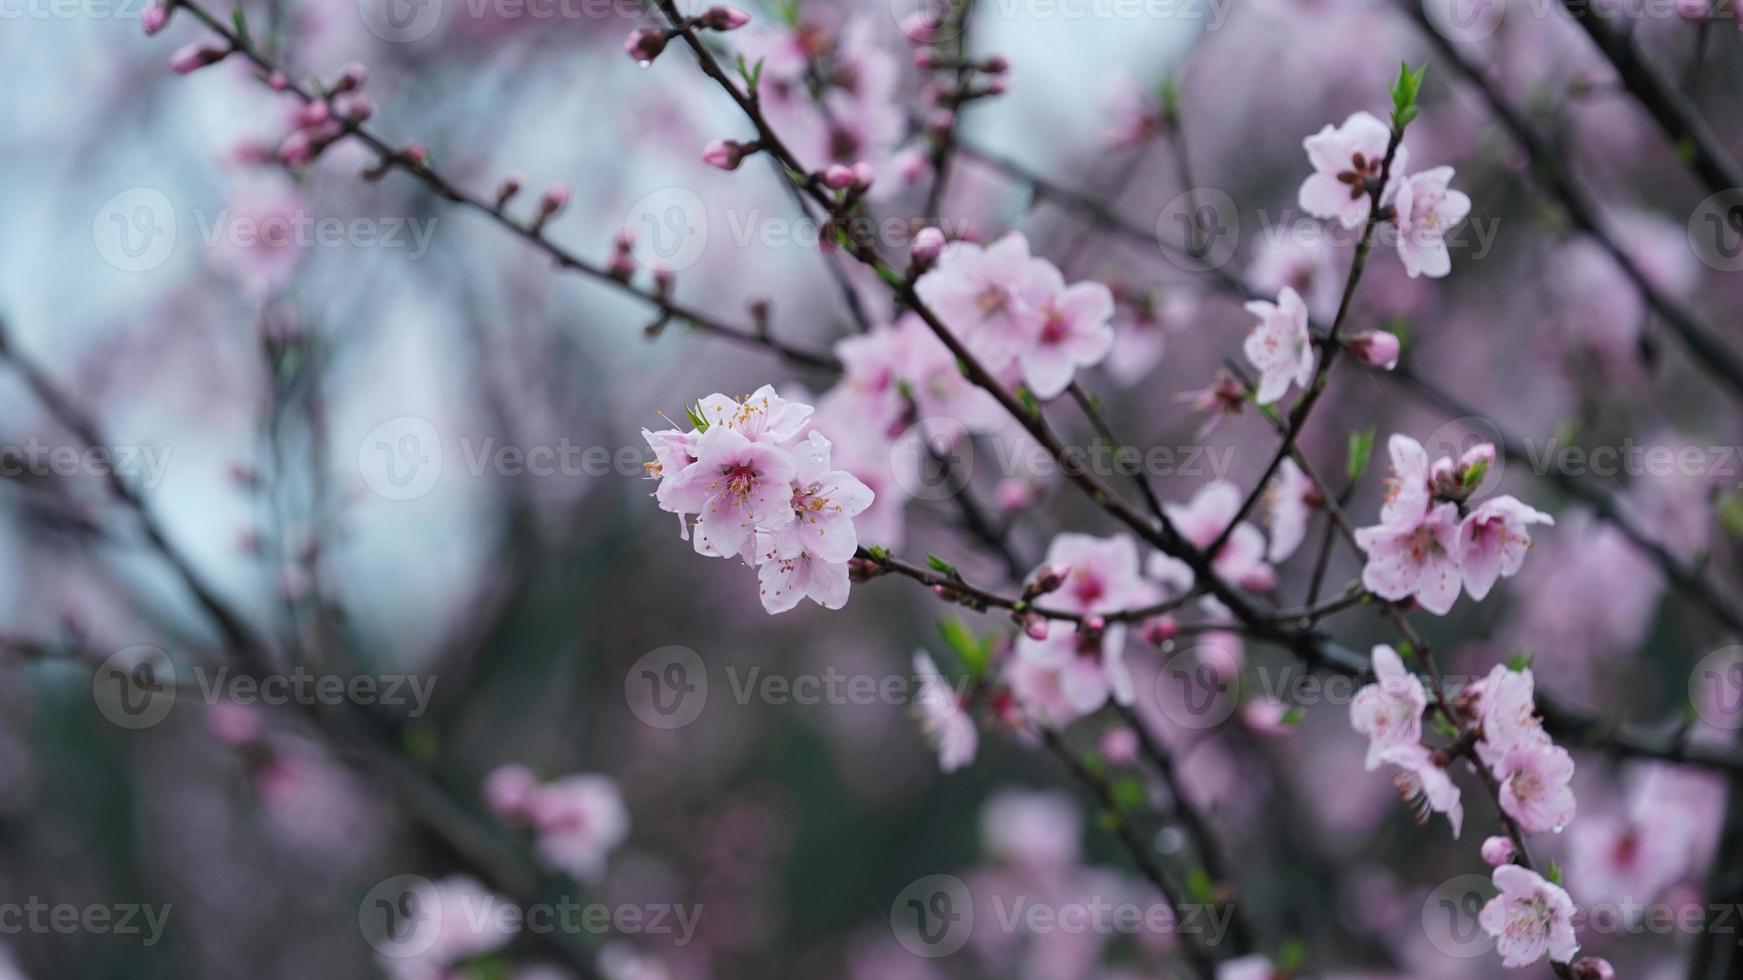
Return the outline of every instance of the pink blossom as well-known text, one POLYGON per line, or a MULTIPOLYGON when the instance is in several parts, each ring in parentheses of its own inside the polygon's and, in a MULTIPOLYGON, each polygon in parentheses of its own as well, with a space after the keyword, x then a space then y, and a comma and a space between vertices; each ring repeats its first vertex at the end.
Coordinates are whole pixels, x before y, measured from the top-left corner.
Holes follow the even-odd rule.
POLYGON ((1418 744, 1421 738, 1421 717, 1427 705, 1426 693, 1420 679, 1406 668, 1394 649, 1384 644, 1373 647, 1372 657, 1376 681, 1358 690, 1351 704, 1351 721, 1355 730, 1369 738, 1365 767, 1371 771, 1379 767, 1389 749, 1418 744))
POLYGON ((1244 702, 1239 709, 1239 717, 1247 729, 1257 734, 1272 737, 1287 735, 1294 729, 1287 721, 1290 709, 1283 701, 1268 695, 1260 695, 1244 702))
MULTIPOLYGON (((1187 541, 1200 548, 1210 547, 1239 512, 1242 501, 1241 492, 1231 483, 1219 480, 1203 486, 1186 505, 1164 504, 1164 513, 1187 541)), ((1266 545, 1263 534, 1249 523, 1244 521, 1235 527, 1213 560, 1213 568, 1219 575, 1245 588, 1263 591, 1276 585, 1275 571, 1265 563, 1266 545)))
POLYGON ((1391 747, 1382 754, 1382 761, 1395 767, 1394 781, 1419 824, 1425 824, 1431 812, 1446 813, 1455 839, 1459 836, 1462 826, 1463 810, 1460 792, 1443 768, 1434 761, 1433 754, 1418 742, 1391 747))
POLYGON ((716 423, 695 439, 694 450, 697 461, 684 469, 669 493, 670 507, 680 513, 696 513, 694 548, 699 554, 724 557, 749 556, 757 532, 779 530, 792 522, 794 514, 790 501, 795 465, 789 453, 773 445, 754 441, 730 426, 716 423))
POLYGON ((1458 555, 1458 518, 1456 504, 1443 503, 1436 506, 1412 526, 1398 527, 1383 524, 1356 530, 1356 543, 1367 555, 1362 580, 1365 588, 1384 599, 1396 601, 1412 597, 1427 611, 1441 616, 1451 609, 1459 593, 1461 577, 1458 555))
POLYGON ((531 770, 520 764, 505 764, 494 769, 487 775, 483 787, 483 796, 488 807, 501 818, 521 821, 530 818, 530 805, 538 785, 538 779, 531 770))
POLYGON ((978 733, 973 718, 965 708, 960 694, 940 673, 931 658, 923 650, 914 653, 914 667, 919 683, 915 706, 922 732, 938 755, 941 770, 949 774, 973 762, 978 749, 978 733))
POLYGON ((1273 296, 1285 288, 1292 288, 1303 297, 1311 317, 1329 318, 1335 315, 1346 277, 1339 271, 1336 250, 1322 235, 1286 234, 1263 239, 1246 271, 1246 283, 1255 293, 1273 296))
POLYGON ((1103 141, 1111 149, 1119 150, 1138 147, 1160 133, 1162 126, 1162 114, 1161 107, 1152 93, 1147 91, 1131 76, 1122 74, 1109 83, 1103 101, 1103 109, 1109 123, 1103 141))
POLYGON ((990 856, 999 862, 1034 871, 1054 871, 1073 867, 1080 861, 1083 826, 1082 810, 1070 794, 1060 791, 1003 790, 993 795, 982 810, 980 822, 981 835, 990 856))
POLYGON ((1514 671, 1505 665, 1496 665, 1484 679, 1473 685, 1477 709, 1479 740, 1476 747, 1479 758, 1492 769, 1499 767, 1505 755, 1515 747, 1539 745, 1549 740, 1535 714, 1533 673, 1528 669, 1514 671))
POLYGON ((1571 756, 1564 748, 1545 743, 1518 745, 1508 751, 1494 771, 1500 783, 1500 803, 1503 810, 1520 824, 1521 829, 1528 833, 1551 831, 1559 833, 1573 817, 1577 805, 1569 784, 1575 769, 1571 756))
POLYGON ((1249 333, 1242 347, 1246 357, 1261 373, 1255 400, 1261 405, 1273 403, 1286 392, 1292 382, 1305 390, 1313 382, 1315 354, 1308 329, 1308 313, 1305 305, 1294 289, 1284 286, 1275 305, 1264 300, 1245 303, 1246 310, 1259 318, 1259 323, 1249 333))
POLYGON ((1035 272, 1035 288, 1046 296, 1038 301, 1037 309, 1041 322, 1034 344, 1023 351, 1019 357, 1025 382, 1036 397, 1044 400, 1056 397, 1069 386, 1077 368, 1091 366, 1102 361, 1113 345, 1114 331, 1110 323, 1114 310, 1112 294, 1105 285, 1097 282, 1081 282, 1066 287, 1058 270, 1050 265, 1038 262, 1035 272))
POLYGON ((1510 838, 1503 836, 1491 836, 1486 838, 1481 846, 1480 853, 1483 860, 1492 866, 1497 867, 1511 862, 1515 854, 1515 845, 1510 838))
POLYGON ((1500 496, 1485 501, 1469 514, 1460 525, 1459 534, 1464 587, 1474 600, 1483 600, 1499 577, 1510 577, 1520 570, 1532 541, 1527 529, 1530 524, 1554 525, 1554 518, 1522 503, 1511 496, 1500 496))
POLYGON ((873 499, 872 491, 849 472, 832 468, 830 442, 815 430, 792 452, 791 521, 770 530, 758 529, 756 540, 762 603, 770 614, 787 611, 807 596, 829 609, 844 605, 848 590, 847 562, 859 547, 853 519, 869 507, 873 499))
POLYGON ((1007 424, 1008 417, 994 396, 964 375, 954 354, 917 315, 907 314, 897 324, 901 354, 900 379, 906 382, 927 441, 934 449, 945 450, 964 434, 993 433, 1007 424))
POLYGON ((1139 740, 1137 734, 1129 727, 1122 726, 1106 730, 1098 741, 1098 747, 1105 760, 1116 765, 1125 765, 1134 764, 1138 758, 1139 740))
POLYGON ((1016 659, 1032 661, 1057 672, 1056 682, 1068 713, 1062 718, 1055 714, 1050 720, 1056 724, 1093 714, 1111 700, 1128 706, 1135 702, 1135 686, 1124 658, 1125 628, 1114 624, 1099 633, 1088 630, 1053 629, 1043 641, 1024 636, 1017 639, 1016 659))
MULTIPOLYGON (((1367 220, 1371 205, 1368 182, 1378 181, 1391 134, 1387 125, 1364 110, 1349 116, 1342 125, 1334 128, 1328 124, 1318 133, 1305 139, 1304 146, 1315 171, 1302 185, 1298 197, 1301 208, 1316 217, 1339 220, 1345 227, 1356 228, 1367 220)), ((1398 147, 1392 169, 1393 177, 1404 172, 1407 157, 1404 147, 1398 147)))
POLYGON ((1174 288, 1159 301, 1149 296, 1120 300, 1120 311, 1116 312, 1114 343, 1101 367, 1121 386, 1132 386, 1148 376, 1163 359, 1169 335, 1189 327, 1196 317, 1202 302, 1201 297, 1190 289, 1174 288))
POLYGON ((1426 451, 1416 440, 1402 434, 1395 433, 1387 440, 1391 474, 1387 480, 1381 512, 1381 525, 1394 528, 1413 527, 1427 512, 1431 501, 1430 464, 1426 451))
POLYGON ((595 881, 603 874, 607 857, 628 837, 629 815, 615 782, 605 775, 583 774, 570 776, 536 787, 527 803, 527 814, 537 834, 536 851, 546 863, 585 882, 595 881))
POLYGON ((1548 954, 1553 961, 1567 963, 1579 949, 1574 931, 1573 918, 1576 910, 1571 898, 1565 890, 1525 867, 1509 864, 1495 868, 1491 879, 1500 892, 1483 907, 1479 916, 1480 925, 1495 940, 1504 966, 1510 968, 1529 966, 1548 954))
POLYGON ((145 34, 149 36, 155 35, 164 29, 170 21, 172 9, 167 3, 152 2, 141 13, 140 19, 142 28, 145 34))
POLYGON ((1059 569, 1067 569, 1057 590, 1049 590, 1048 605, 1061 610, 1083 614, 1108 613, 1148 603, 1156 599, 1154 587, 1142 578, 1139 551, 1134 538, 1124 534, 1103 538, 1077 533, 1063 533, 1054 537, 1047 552, 1044 565, 1033 576, 1037 581, 1049 573, 1057 575, 1059 569))
POLYGON ((1471 202, 1467 195, 1448 186, 1453 176, 1452 167, 1442 166, 1411 175, 1394 185, 1396 190, 1391 202, 1396 214, 1399 254, 1410 277, 1425 275, 1431 278, 1443 277, 1451 271, 1450 255, 1443 237, 1469 214, 1471 202))
POLYGON ((1291 458, 1285 458, 1280 465, 1277 475, 1265 492, 1264 500, 1269 517, 1270 535, 1266 558, 1273 564, 1280 563, 1293 554, 1305 537, 1313 512, 1320 502, 1319 494, 1312 481, 1291 458))
POLYGON ((432 918, 421 919, 404 949, 391 949, 378 955, 378 964, 391 980, 432 980, 450 975, 455 965, 504 946, 519 930, 519 913, 504 899, 490 892, 470 876, 454 875, 433 882, 418 878, 405 898, 406 906, 432 918))
POLYGON ((1036 280, 1044 264, 1031 257, 1025 236, 1014 231, 986 248, 960 240, 945 248, 937 265, 915 284, 920 299, 994 372, 1000 371, 1036 343, 1043 319, 1034 302, 1038 290, 1046 295, 1048 282, 1036 280))
POLYGON ((777 613, 793 609, 801 599, 809 598, 826 609, 840 609, 845 605, 849 595, 851 583, 849 568, 847 562, 827 562, 808 552, 800 552, 790 557, 777 556, 765 558, 759 566, 759 593, 766 612, 777 613))

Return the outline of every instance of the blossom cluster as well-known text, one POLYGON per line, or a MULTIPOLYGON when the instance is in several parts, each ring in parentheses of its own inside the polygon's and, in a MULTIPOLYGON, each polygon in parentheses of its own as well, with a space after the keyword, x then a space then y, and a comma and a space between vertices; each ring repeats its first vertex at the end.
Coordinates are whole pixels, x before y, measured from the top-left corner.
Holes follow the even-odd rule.
POLYGON ((1067 284, 1060 270, 1047 260, 1031 255, 1026 237, 1014 231, 986 247, 970 242, 955 242, 944 250, 936 266, 916 283, 917 294, 988 370, 1008 385, 1024 384, 1037 399, 1055 398, 1069 387, 1077 369, 1101 363, 1113 346, 1114 297, 1106 284, 1090 281, 1067 284))
POLYGON ((1518 573, 1531 546, 1530 525, 1554 525, 1554 518, 1507 495, 1493 497, 1472 508, 1467 505, 1495 457, 1494 445, 1479 443, 1455 462, 1445 456, 1431 464, 1422 444, 1402 434, 1393 434, 1388 444, 1392 473, 1378 524, 1355 531, 1356 542, 1367 556, 1362 583, 1371 593, 1393 601, 1413 598, 1422 608, 1441 616, 1450 610, 1462 587, 1475 601, 1484 599, 1498 579, 1518 573))
POLYGON ((654 496, 661 509, 679 515, 681 533, 700 555, 739 559, 759 570, 761 601, 769 613, 785 612, 807 597, 829 609, 842 608, 849 593, 849 563, 859 547, 854 518, 871 506, 875 494, 853 474, 831 467, 831 441, 812 426, 813 407, 783 398, 767 385, 742 401, 714 393, 687 410, 691 429, 642 430, 656 457, 647 467, 649 477, 659 481, 654 496))
POLYGON ((1442 166, 1412 174, 1408 172, 1409 153, 1403 145, 1397 147, 1389 169, 1384 166, 1392 138, 1392 129, 1368 112, 1357 111, 1336 128, 1328 124, 1303 142, 1315 172, 1302 183, 1298 196, 1299 205, 1313 216, 1336 221, 1351 229, 1367 223, 1372 207, 1372 191, 1378 186, 1384 219, 1396 230, 1396 248, 1409 276, 1445 277, 1452 267, 1444 236, 1470 213, 1471 201, 1466 194, 1450 188, 1454 168, 1442 166), (1382 172, 1386 170, 1386 184, 1379 188, 1382 172))
MULTIPOLYGON (((1521 833, 1561 832, 1572 819, 1577 805, 1571 787, 1574 764, 1569 752, 1553 743, 1535 712, 1532 670, 1497 664, 1487 676, 1459 694, 1453 707, 1474 738, 1470 748, 1474 763, 1485 767, 1498 789, 1499 805, 1521 833)), ((1463 811, 1460 792, 1446 771, 1451 752, 1433 750, 1422 743, 1422 718, 1429 705, 1424 685, 1390 646, 1378 645, 1372 652, 1376 681, 1358 691, 1351 708, 1352 727, 1369 739, 1365 768, 1372 770, 1386 763, 1394 768, 1398 785, 1422 820, 1431 812, 1446 813, 1456 838, 1461 830, 1463 811)), ((1528 869, 1509 864, 1515 853, 1511 842, 1499 837, 1484 843, 1483 856, 1497 867, 1493 880, 1502 893, 1484 907, 1480 923, 1496 939, 1506 967, 1527 966, 1547 953, 1560 962, 1567 962, 1576 950, 1571 922, 1573 902, 1562 888, 1528 869)))
POLYGON ((592 774, 572 775, 542 784, 527 767, 510 763, 491 771, 484 784, 485 801, 494 814, 506 822, 530 828, 536 837, 536 852, 545 863, 587 883, 598 880, 604 872, 607 858, 628 837, 629 815, 615 782, 607 776, 592 774))

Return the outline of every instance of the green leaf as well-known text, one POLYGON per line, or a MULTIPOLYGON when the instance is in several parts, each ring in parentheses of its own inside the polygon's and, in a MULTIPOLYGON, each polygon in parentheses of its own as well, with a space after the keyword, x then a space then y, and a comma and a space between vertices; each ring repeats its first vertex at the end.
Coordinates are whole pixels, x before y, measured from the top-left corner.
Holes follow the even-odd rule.
POLYGON ((249 39, 249 33, 245 15, 243 10, 239 6, 233 10, 231 21, 236 33, 246 43, 249 39))
POLYGON ((1178 80, 1170 76, 1163 79, 1159 84, 1157 94, 1159 103, 1165 118, 1172 119, 1177 117, 1179 110, 1180 90, 1178 80))
POLYGON ((1188 896, 1193 902, 1206 905, 1214 904, 1217 897, 1215 884, 1207 872, 1201 868, 1194 868, 1189 875, 1186 884, 1186 891, 1188 896))
POLYGON ((948 561, 934 554, 928 554, 926 560, 928 567, 937 572, 954 577, 958 574, 956 567, 948 561))
POLYGON ((1349 481, 1353 483, 1360 480, 1365 473, 1371 459, 1376 429, 1370 427, 1358 432, 1351 433, 1349 437, 1346 461, 1346 475, 1349 481))
POLYGON ((1467 493, 1473 492, 1482 482, 1486 475, 1489 464, 1488 460, 1480 460, 1469 467, 1464 474, 1462 482, 1462 489, 1467 493))
POLYGON ((1147 800, 1145 789, 1141 781, 1133 776, 1126 776, 1115 781, 1112 787, 1112 794, 1117 805, 1125 810, 1137 810, 1143 808, 1147 800))
POLYGON ((1552 883, 1561 887, 1564 883, 1564 879, 1562 871, 1557 862, 1552 858, 1548 863, 1545 877, 1552 883))
POLYGON ((1433 717, 1432 723, 1435 731, 1450 741, 1456 741, 1461 737, 1461 733, 1443 715, 1436 713, 1433 717))
POLYGON ((878 545, 872 545, 867 548, 868 553, 873 560, 881 562, 886 561, 890 555, 886 547, 878 545))
POLYGON ((1743 494, 1731 491, 1722 495, 1717 505, 1717 516, 1720 527, 1729 537, 1743 537, 1743 494))
POLYGON ((1302 708, 1298 706, 1292 706, 1286 710, 1281 719, 1281 724, 1287 727, 1293 727, 1298 725, 1304 718, 1304 712, 1302 708))
POLYGON ((1533 654, 1527 651, 1518 651, 1510 658, 1507 665, 1509 670, 1516 672, 1522 672, 1530 667, 1534 658, 1533 654))
POLYGON ((711 425, 701 413, 699 405, 685 405, 685 415, 697 432, 706 432, 711 425))
POLYGON ((1026 414, 1031 418, 1037 417, 1040 413, 1040 404, 1028 387, 1024 385, 1019 387, 1017 393, 1022 406, 1026 414))
POLYGON ((984 647, 973 631, 958 617, 945 617, 938 622, 939 631, 944 642, 963 664, 968 673, 977 679, 984 671, 987 661, 984 647))

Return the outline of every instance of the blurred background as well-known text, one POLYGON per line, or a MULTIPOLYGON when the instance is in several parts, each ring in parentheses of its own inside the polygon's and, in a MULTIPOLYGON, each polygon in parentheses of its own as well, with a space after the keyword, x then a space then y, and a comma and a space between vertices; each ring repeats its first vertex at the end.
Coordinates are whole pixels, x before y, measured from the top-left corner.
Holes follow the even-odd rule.
MULTIPOLYGON (((579 275, 401 173, 364 180, 373 158, 343 141, 302 167, 277 163, 293 108, 235 57, 182 78, 165 67, 175 48, 211 37, 184 9, 147 38, 141 0, 6 0, 0 83, 0 308, 8 354, 0 378, 0 642, 0 928, 13 976, 40 978, 1130 978, 1178 976, 1180 950, 1168 929, 1109 934, 999 926, 998 897, 1159 903, 1057 759, 989 732, 974 766, 946 778, 913 721, 910 697, 780 694, 837 678, 909 681, 916 647, 942 653, 941 618, 993 637, 1012 630, 894 579, 856 584, 848 608, 765 615, 747 569, 697 558, 649 497, 642 432, 710 392, 822 395, 831 375, 671 324, 650 337, 645 305, 579 275), (485 780, 511 763, 547 783, 583 773, 608 781, 570 786, 599 853, 595 862, 542 857, 525 828, 493 816, 485 780), (465 928, 421 950, 394 922, 470 887, 525 907, 598 903, 611 922, 556 930, 465 928), (967 882, 980 923, 952 956, 918 955, 891 921, 904 890, 937 874, 967 882), (250 643, 279 678, 375 678, 373 690, 304 688, 266 705, 217 666, 250 643), (642 679, 678 664, 707 689, 676 716, 651 709, 642 679)), ((1450 670, 1477 677, 1519 650, 1533 653, 1540 685, 1603 713, 1730 740, 1736 704, 1700 700, 1702 671, 1735 663, 1737 636, 1667 581, 1665 560, 1708 577, 1733 601, 1743 513, 1736 404, 1669 335, 1609 254, 1556 204, 1478 90, 1448 65, 1408 6, 1367 0, 981 1, 970 19, 969 50, 1009 60, 1003 91, 962 108, 951 182, 935 214, 955 233, 989 240, 1014 229, 1069 276, 1119 283, 1125 302, 1114 357, 1081 377, 1132 441, 1181 453, 1158 492, 1180 502, 1217 476, 1252 485, 1276 439, 1251 410, 1211 428, 1191 399, 1237 351, 1251 319, 1204 274, 1151 240, 1107 232, 1024 173, 1101 202, 1128 225, 1166 238, 1190 186, 1215 208, 1221 266, 1266 293, 1289 283, 1329 317, 1350 262, 1350 244, 1292 234, 1304 138, 1360 109, 1380 114, 1400 60, 1432 66, 1409 142, 1414 170, 1447 163, 1475 204, 1446 280, 1411 279, 1389 251, 1371 264, 1355 317, 1405 337, 1405 369, 1457 401, 1346 364, 1302 446, 1336 473, 1352 431, 1406 432, 1438 454, 1505 429, 1537 454, 1501 465, 1497 485, 1555 515, 1523 572, 1488 600, 1423 624, 1450 670), (1564 483, 1569 449, 1695 449, 1694 468, 1586 462, 1575 478, 1662 547, 1654 556, 1564 483), (1176 93, 1180 143, 1161 139, 1162 92, 1176 93)), ((764 300, 775 336, 819 352, 854 332, 850 292, 875 323, 893 315, 881 284, 829 253, 763 158, 727 174, 701 162, 708 141, 752 135, 733 105, 675 48, 644 69, 622 53, 629 31, 655 21, 630 0, 246 0, 249 34, 297 79, 367 65, 374 130, 486 199, 511 171, 523 176, 519 210, 557 183, 572 194, 546 234, 601 265, 627 230, 637 265, 672 268, 679 299, 739 324, 764 300)), ((1335 693, 1296 691, 1282 653, 1253 647, 1291 723, 1261 724, 1245 711, 1206 731, 1144 697, 1137 713, 1181 757, 1181 791, 1212 816, 1266 953, 1299 976, 1491 977, 1503 971, 1461 900, 1495 815, 1472 783, 1463 839, 1414 824, 1385 774, 1362 772, 1363 746, 1335 693)), ((1556 4, 1435 5, 1428 13, 1599 204, 1603 226, 1654 282, 1733 346, 1740 290, 1723 245, 1699 239, 1710 195, 1556 4)), ((1580 752, 1576 824, 1543 845, 1581 902, 1706 903, 1728 807, 1719 776, 1580 752), (1633 862, 1642 832, 1674 818, 1686 849, 1633 862)), ((917 3, 805 1, 794 10, 751 4, 752 24, 718 42, 756 57, 851 44, 856 65, 891 76, 875 208, 922 216, 934 175, 912 161, 930 108, 901 25, 917 3)), ((1697 2, 1637 11, 1636 43, 1735 148, 1738 22, 1697 2)), ((892 552, 949 556, 974 582, 1012 584, 1012 570, 880 433, 859 474, 878 489, 892 552)), ((997 439, 971 443, 969 495, 1011 531, 1016 572, 1035 566, 1057 530, 1115 531, 1052 476, 1000 473, 997 439)), ((1622 918, 1581 938, 1628 977, 1729 976, 1712 932, 1622 918)), ((1333 628, 1355 650, 1390 636, 1381 618, 1359 612, 1333 628)), ((1174 650, 1145 645, 1130 657, 1145 692, 1174 650)), ((1379 506, 1378 464, 1347 505, 1364 524, 1379 506)), ((1313 568, 1305 553, 1281 568, 1280 595, 1299 596, 1313 568)), ((1061 404, 1062 427, 1081 445, 1093 438, 1081 415, 1061 404)), ((1361 566, 1337 551, 1326 580, 1341 587, 1361 566)), ((1110 727, 1086 720, 1075 735, 1089 747, 1110 727)), ((1172 806, 1167 786, 1143 784, 1160 813, 1172 806)))

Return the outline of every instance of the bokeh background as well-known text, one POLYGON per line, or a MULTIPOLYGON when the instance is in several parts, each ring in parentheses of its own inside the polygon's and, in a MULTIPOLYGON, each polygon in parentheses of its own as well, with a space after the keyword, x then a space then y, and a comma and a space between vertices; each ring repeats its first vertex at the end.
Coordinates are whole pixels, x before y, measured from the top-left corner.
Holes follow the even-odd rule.
MULTIPOLYGON (((4 938, 19 977, 143 978, 418 977, 368 940, 369 895, 397 876, 477 875, 478 858, 429 826, 452 817, 547 899, 700 907, 693 938, 620 930, 515 939, 434 977, 582 976, 569 949, 618 978, 1167 977, 1177 966, 1173 936, 1041 933, 978 927, 964 952, 933 960, 906 950, 891 927, 892 903, 916 880, 955 874, 976 894, 1156 902, 1055 759, 990 734, 974 767, 945 778, 900 697, 804 704, 737 690, 748 678, 907 677, 915 648, 941 649, 939 618, 1009 631, 895 579, 858 584, 846 610, 764 615, 747 570, 696 557, 648 497, 641 432, 708 392, 824 392, 830 377, 672 326, 650 339, 639 303, 573 274, 399 173, 364 181, 370 159, 342 144, 294 174, 258 159, 285 136, 289 107, 234 59, 184 78, 165 68, 171 50, 206 33, 183 12, 148 39, 137 2, 12 0, 0 36, 0 307, 10 348, 93 418, 174 550, 289 666, 431 679, 428 705, 369 705, 363 735, 337 740, 294 706, 258 708, 262 733, 240 748, 214 732, 226 709, 196 687, 145 728, 118 724, 92 684, 112 654, 158 649, 184 680, 231 642, 89 458, 62 468, 51 454, 79 440, 9 364, 0 374, 1 531, 0 902, 168 908, 160 942, 85 928, 12 930, 4 938), (622 790, 631 829, 598 881, 582 883, 520 865, 515 831, 495 825, 481 799, 485 775, 511 761, 546 775, 605 773, 622 790), (632 691, 645 657, 673 646, 700 658, 710 691, 693 722, 651 725, 632 691), (347 221, 332 239, 253 248, 231 235, 239 221, 347 221), (589 461, 532 476, 500 463, 501 447, 589 461)), ((1691 704, 1690 677, 1739 638, 1673 591, 1655 561, 1550 479, 1557 447, 1696 447, 1707 461, 1693 471, 1578 474, 1734 599, 1741 463, 1736 407, 1664 333, 1608 255, 1570 225, 1472 87, 1443 65, 1404 6, 1365 0, 1046 4, 982 0, 969 47, 1009 59, 1008 90, 963 111, 964 143, 1102 201, 1133 226, 1164 231, 1187 184, 1163 140, 1112 138, 1171 79, 1197 189, 1220 192, 1230 261, 1263 290, 1295 283, 1326 316, 1351 252, 1288 235, 1308 135, 1362 108, 1379 114, 1400 60, 1432 66, 1410 147, 1416 167, 1450 163, 1476 205, 1447 280, 1411 280, 1391 253, 1372 265, 1356 316, 1406 337, 1406 366, 1471 408, 1435 404, 1381 374, 1343 369, 1303 446, 1335 471, 1351 431, 1406 432, 1438 450, 1499 424, 1547 454, 1543 472, 1510 462, 1499 485, 1555 515, 1522 574, 1492 599, 1427 624, 1431 640, 1466 675, 1528 649, 1543 685, 1606 714, 1730 735, 1735 717, 1691 704)), ((550 237, 603 262, 619 229, 635 232, 637 260, 675 267, 678 297, 736 322, 760 299, 783 340, 822 350, 853 330, 831 264, 763 159, 726 174, 700 162, 706 142, 749 132, 730 104, 675 50, 643 70, 621 52, 637 6, 426 2, 393 23, 378 0, 247 0, 252 34, 300 76, 367 64, 378 132, 425 143, 438 169, 480 194, 519 171, 530 197, 560 181, 573 192, 550 237)), ((1268 952, 1311 976, 1489 977, 1502 971, 1479 935, 1429 922, 1495 821, 1476 791, 1462 842, 1413 823, 1384 774, 1366 772, 1343 704, 1280 693, 1301 717, 1287 732, 1239 721, 1198 732, 1145 698, 1139 713, 1182 758, 1183 789, 1213 816, 1268 952)), ((1494 4, 1454 43, 1538 129, 1653 280, 1737 345, 1738 278, 1691 230, 1707 193, 1556 4, 1494 4)), ((1249 318, 1158 245, 1099 231, 1043 193, 973 158, 959 158, 940 216, 987 240, 1014 228, 1074 278, 1096 276, 1154 296, 1169 312, 1159 359, 1138 340, 1085 380, 1139 445, 1210 450, 1229 470, 1159 473, 1163 498, 1182 501, 1214 475, 1250 484, 1270 457, 1270 429, 1251 410, 1212 429, 1183 398, 1238 352, 1249 318)), ((1728 808, 1720 779, 1579 753, 1579 821, 1546 845, 1582 901, 1700 902, 1728 808), (1621 853, 1669 810, 1700 831, 1646 874, 1621 853)), ((1641 11, 1636 40, 1728 140, 1737 134, 1738 23, 1697 3, 1641 11)), ((1020 563, 1035 565, 1056 530, 1114 528, 1038 474, 1021 501, 982 443, 969 492, 1010 521, 1020 563)), ((804 1, 801 21, 836 36, 855 30, 900 73, 898 114, 925 112, 901 23, 912 3, 804 1)), ((1007 578, 947 500, 906 500, 899 553, 947 555, 978 582, 1007 578)), ((1635 927, 1584 936, 1627 977, 1686 977, 1712 935, 1635 927)), ((925 195, 888 168, 878 208, 918 215, 925 195)), ((779 44, 777 11, 753 5, 753 25, 722 44, 779 44)), ((1358 613, 1336 628, 1358 650, 1388 636, 1379 618, 1358 613)), ((875 320, 891 314, 877 281, 845 273, 875 320)), ((1351 513, 1375 513, 1380 473, 1356 486, 1351 513)), ((1142 691, 1172 651, 1135 653, 1142 691)), ((1312 564, 1297 558, 1278 591, 1298 596, 1312 564)), ((1327 581, 1355 579, 1357 561, 1338 553, 1327 581)))

